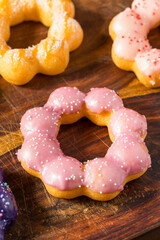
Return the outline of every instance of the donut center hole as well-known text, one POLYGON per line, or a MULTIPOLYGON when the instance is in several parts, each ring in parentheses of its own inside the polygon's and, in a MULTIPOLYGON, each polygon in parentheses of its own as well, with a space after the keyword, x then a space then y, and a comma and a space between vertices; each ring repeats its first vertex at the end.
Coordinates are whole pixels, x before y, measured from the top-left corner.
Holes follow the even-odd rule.
POLYGON ((151 30, 149 34, 148 33, 148 38, 150 43, 153 49, 154 48, 160 49, 160 41, 157 40, 160 39, 160 26, 156 28, 151 30))
POLYGON ((48 30, 49 29, 39 22, 34 22, 28 21, 30 22, 24 22, 19 24, 12 27, 11 28, 11 33, 10 38, 8 42, 8 44, 12 49, 26 48, 30 47, 39 43, 39 42, 47 37, 48 30))
POLYGON ((93 159, 97 157, 104 157, 106 154, 108 149, 111 144, 111 142, 108 135, 108 131, 107 127, 101 127, 94 124, 89 120, 85 118, 82 118, 77 122, 73 124, 67 125, 61 125, 58 136, 58 138, 62 150, 65 155, 73 157, 77 159, 82 162, 93 159))

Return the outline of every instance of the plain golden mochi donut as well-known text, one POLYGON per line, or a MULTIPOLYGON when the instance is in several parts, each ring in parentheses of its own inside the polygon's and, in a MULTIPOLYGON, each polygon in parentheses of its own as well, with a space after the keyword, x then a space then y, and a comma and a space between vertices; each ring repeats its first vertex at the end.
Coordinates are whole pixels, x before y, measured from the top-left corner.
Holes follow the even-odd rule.
POLYGON ((74 50, 81 44, 83 37, 83 32, 78 22, 74 18, 74 4, 69 0, 0 0, 0 73, 4 79, 13 84, 22 85, 30 81, 37 73, 41 73, 49 75, 55 75, 63 72, 67 66, 69 61, 69 52, 74 50), (11 49, 6 43, 10 36, 10 26, 12 26, 28 20, 35 21, 39 21, 46 26, 49 27, 48 36, 37 45, 23 49, 11 49))
POLYGON ((147 125, 145 117, 130 109, 125 108, 121 99, 116 92, 106 88, 93 88, 87 95, 75 88, 69 87, 62 87, 53 91, 44 107, 38 107, 28 110, 23 116, 21 122, 21 131, 24 137, 24 141, 20 150, 18 150, 18 158, 23 168, 29 173, 41 179, 44 183, 49 193, 56 197, 69 199, 84 195, 96 200, 103 201, 109 200, 117 196, 123 188, 126 183, 141 176, 151 166, 151 161, 144 139, 147 133, 147 125), (110 137, 113 143, 103 158, 96 158, 92 160, 84 159, 84 163, 79 162, 78 160, 72 157, 64 155, 60 147, 57 137, 58 131, 61 124, 71 124, 83 117, 86 117, 96 124, 102 126, 108 126, 110 137))
POLYGON ((134 71, 139 81, 147 87, 152 88, 160 87, 160 49, 152 48, 147 38, 147 36, 150 30, 157 27, 160 23, 160 0, 134 0, 131 8, 127 8, 122 12, 115 16, 111 22, 109 28, 109 32, 113 40, 114 40, 112 48, 112 58, 115 64, 120 68, 129 71, 129 70, 134 71))

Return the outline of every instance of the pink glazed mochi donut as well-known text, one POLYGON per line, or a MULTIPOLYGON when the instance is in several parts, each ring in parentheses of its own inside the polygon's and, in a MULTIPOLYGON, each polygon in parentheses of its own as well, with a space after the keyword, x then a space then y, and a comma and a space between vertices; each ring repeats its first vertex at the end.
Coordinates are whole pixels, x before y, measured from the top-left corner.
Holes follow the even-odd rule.
POLYGON ((120 68, 129 71, 133 71, 136 75, 140 82, 147 87, 152 88, 160 87, 160 49, 152 48, 147 38, 148 33, 152 28, 156 28, 160 23, 160 0, 134 0, 131 8, 127 8, 112 19, 109 28, 109 32, 113 40, 114 40, 112 48, 112 58, 115 64, 120 68))
POLYGON ((126 183, 141 176, 151 165, 151 159, 144 141, 147 131, 147 125, 145 117, 130 109, 125 108, 121 99, 115 91, 105 88, 92 88, 88 94, 85 94, 74 87, 62 87, 53 91, 44 107, 37 107, 27 111, 22 118, 21 123, 21 131, 24 137, 24 141, 22 146, 18 153, 18 158, 25 170, 29 173, 41 179, 44 183, 49 193, 56 197, 69 199, 84 195, 96 200, 104 201, 109 200, 117 196, 123 188, 126 183), (86 117, 96 124, 102 126, 108 126, 110 138, 113 142, 106 155, 102 158, 96 158, 92 160, 86 160, 84 164, 72 157, 64 155, 60 147, 57 137, 58 131, 61 124, 71 124, 83 117, 86 117))

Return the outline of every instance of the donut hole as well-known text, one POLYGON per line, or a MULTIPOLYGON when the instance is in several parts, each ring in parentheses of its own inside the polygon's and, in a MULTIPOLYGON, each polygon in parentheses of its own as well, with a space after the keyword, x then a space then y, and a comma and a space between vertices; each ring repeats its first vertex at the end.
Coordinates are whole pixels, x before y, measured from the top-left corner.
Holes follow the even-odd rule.
POLYGON ((160 41, 157 40, 160 39, 160 25, 159 27, 152 29, 148 35, 148 38, 150 43, 153 49, 154 48, 160 49, 160 41))
POLYGON ((108 131, 107 127, 101 127, 94 124, 89 120, 85 118, 82 118, 77 122, 73 124, 69 125, 61 125, 58 136, 58 138, 62 150, 65 155, 73 157, 77 159, 82 162, 93 159, 97 157, 104 157, 107 151, 111 144, 111 142, 108 135, 108 131))
POLYGON ((42 40, 46 38, 47 37, 48 29, 48 28, 39 22, 35 22, 29 21, 28 22, 24 22, 15 26, 11 27, 11 31, 10 38, 8 42, 8 44, 12 49, 27 48, 37 44, 42 40))

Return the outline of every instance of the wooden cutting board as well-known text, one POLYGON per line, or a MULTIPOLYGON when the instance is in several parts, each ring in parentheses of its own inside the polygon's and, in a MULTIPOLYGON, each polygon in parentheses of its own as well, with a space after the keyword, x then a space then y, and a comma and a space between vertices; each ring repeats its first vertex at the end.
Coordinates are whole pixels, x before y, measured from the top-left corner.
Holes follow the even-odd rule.
MULTIPOLYGON (((0 163, 4 169, 6 175, 6 179, 12 189, 16 199, 19 210, 19 214, 16 223, 6 234, 6 240, 29 240, 78 239, 132 239, 160 226, 160 106, 160 88, 156 89, 148 89, 141 85, 133 73, 120 70, 113 64, 110 53, 112 42, 108 33, 108 26, 110 21, 114 15, 123 10, 131 4, 131 0, 75 0, 76 12, 76 18, 80 23, 84 30, 84 41, 80 48, 71 54, 69 66, 63 74, 56 76, 47 76, 39 74, 27 85, 19 87, 11 85, 1 78, 0 85, 0 163), (75 86, 87 93, 91 87, 107 87, 117 90, 120 95, 124 100, 125 106, 146 115, 148 122, 148 134, 146 140, 152 159, 152 166, 143 177, 126 185, 124 190, 118 197, 111 201, 107 202, 102 202, 94 201, 86 197, 81 197, 71 200, 56 199, 47 193, 42 182, 38 179, 26 173, 22 168, 16 157, 16 152, 22 142, 22 138, 19 129, 19 123, 22 116, 26 110, 35 106, 43 106, 51 92, 56 88, 62 86, 75 86)), ((86 119, 83 119, 74 124, 60 127, 59 140, 64 153, 83 161, 97 157, 103 157, 111 143, 108 136, 107 128, 96 126, 86 119)), ((26 47, 37 43, 47 35, 47 28, 38 23, 26 22, 12 28, 12 32, 9 44, 14 48, 26 47)), ((160 27, 151 31, 149 35, 149 40, 154 47, 160 48, 160 27)), ((157 235, 147 239, 159 239, 157 235)))

